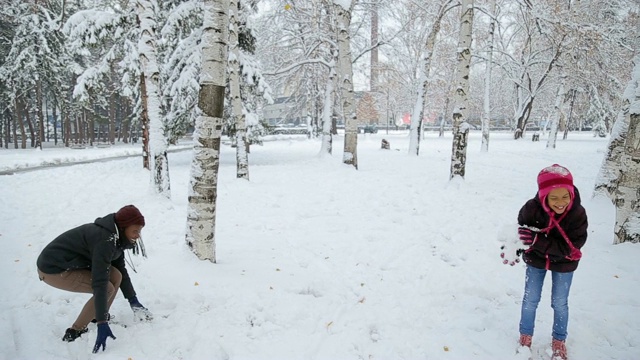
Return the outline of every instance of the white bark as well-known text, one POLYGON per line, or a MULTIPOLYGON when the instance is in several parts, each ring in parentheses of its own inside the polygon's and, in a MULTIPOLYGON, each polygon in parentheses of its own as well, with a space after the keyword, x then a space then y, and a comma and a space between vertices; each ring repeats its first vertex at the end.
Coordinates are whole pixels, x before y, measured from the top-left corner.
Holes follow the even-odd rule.
POLYGON ((138 44, 138 51, 147 94, 146 109, 149 120, 149 140, 151 179, 155 191, 170 199, 170 187, 167 152, 168 143, 164 133, 164 127, 161 112, 159 77, 160 77, 156 53, 156 41, 154 11, 157 7, 155 0, 138 0, 136 4, 138 17, 140 22, 140 38, 138 44))
POLYGON ((610 140, 609 151, 600 173, 596 188, 607 189, 616 207, 616 221, 614 229, 615 236, 614 243, 633 242, 640 242, 640 55, 636 55, 634 61, 635 65, 632 74, 632 78, 625 91, 625 104, 617 120, 610 140))
POLYGON ((621 157, 624 152, 624 144, 627 134, 629 126, 629 103, 626 101, 619 113, 613 127, 608 146, 607 154, 603 161, 595 183, 594 195, 599 194, 603 194, 607 196, 613 201, 615 201, 615 193, 621 174, 621 157))
MULTIPOLYGON (((631 78, 624 92, 624 103, 613 126, 607 153, 596 181, 594 194, 607 194, 616 207, 616 220, 614 230, 614 244, 629 242, 640 243, 640 55, 636 54, 631 78)), ((640 28, 637 33, 640 37, 640 28)))
POLYGON ((560 122, 563 117, 562 109, 562 105, 566 94, 565 84, 566 80, 566 75, 563 74, 561 77, 561 81, 558 90, 555 102, 554 109, 553 117, 551 123, 549 134, 546 146, 547 149, 555 149, 557 140, 557 136, 560 122))
POLYGON ((193 137, 194 141, 194 156, 192 160, 187 222, 186 241, 188 245, 201 260, 209 260, 216 263, 215 239, 216 202, 218 174, 220 151, 220 140, 223 122, 224 99, 226 83, 226 68, 228 60, 227 53, 229 0, 205 0, 204 5, 204 31, 202 41, 202 71, 200 79, 199 106, 202 111, 202 115, 198 117, 193 137))
POLYGON ((344 143, 343 164, 351 165, 356 169, 358 168, 357 153, 357 138, 358 132, 356 110, 353 91, 353 76, 350 43, 350 35, 349 31, 351 19, 351 11, 353 7, 353 0, 349 0, 350 7, 346 10, 344 6, 347 2, 334 3, 337 15, 339 59, 339 63, 338 74, 340 81, 343 109, 343 117, 345 121, 345 138, 344 143))
MULTIPOLYGON (((409 144, 408 153, 410 154, 419 155, 419 145, 421 136, 422 120, 424 113, 424 97, 428 86, 427 75, 423 72, 428 70, 426 64, 421 71, 420 81, 420 85, 417 90, 416 99, 412 112, 410 123, 409 144)), ((423 60, 429 62, 426 58, 423 60)))
POLYGON ((235 121, 236 154, 237 172, 237 178, 249 179, 249 164, 247 148, 246 119, 243 110, 242 101, 240 95, 240 49, 238 44, 239 24, 238 4, 236 0, 230 0, 229 23, 230 21, 229 46, 231 50, 229 79, 230 89, 230 94, 232 105, 233 114, 235 121))
POLYGON ((453 131, 452 154, 450 172, 451 179, 457 176, 464 178, 465 174, 467 142, 469 129, 469 125, 465 122, 468 116, 468 103, 469 81, 473 17, 474 13, 473 4, 473 0, 462 0, 462 4, 458 48, 457 85, 455 97, 455 106, 453 112, 453 131))
POLYGON ((329 76, 326 86, 324 95, 324 99, 322 117, 322 141, 320 154, 332 154, 332 133, 331 135, 332 120, 334 97, 334 83, 336 78, 335 65, 335 61, 332 61, 330 65, 329 76))
POLYGON ((422 129, 422 121, 424 117, 424 105, 430 78, 431 61, 433 56, 436 39, 441 27, 441 21, 445 14, 449 10, 453 0, 447 0, 441 6, 426 40, 422 63, 421 75, 418 88, 416 92, 416 99, 412 113, 411 119, 410 130, 409 154, 419 155, 419 147, 422 129))
MULTIPOLYGON (((627 84, 624 90, 623 97, 623 102, 621 108, 618 112, 616 120, 613 125, 609 141, 607 154, 604 159, 595 183, 594 196, 598 194, 606 194, 615 205, 619 196, 618 191, 623 177, 624 165, 623 158, 630 152, 626 150, 632 148, 627 146, 628 142, 630 128, 637 128, 637 124, 631 127, 631 113, 638 113, 638 103, 640 84, 640 53, 637 52, 640 47, 640 22, 636 26, 635 40, 636 50, 634 60, 634 67, 631 74, 631 79, 627 84)), ((597 86, 592 86, 592 92, 597 95, 597 86)), ((621 228, 616 220, 616 235, 621 228)), ((634 176, 638 176, 637 168, 634 176)))
POLYGON ((487 60, 485 70, 484 96, 483 103, 483 111, 481 117, 482 131, 481 152, 488 152, 490 136, 491 104, 491 88, 492 74, 493 58, 494 36, 496 22, 496 0, 490 0, 490 11, 489 15, 491 18, 489 26, 489 39, 487 60))
POLYGON ((620 159, 621 171, 616 194, 616 221, 614 230, 616 237, 614 243, 632 242, 636 243, 640 242, 640 98, 636 97, 631 105, 629 125, 624 147, 624 151, 620 159))

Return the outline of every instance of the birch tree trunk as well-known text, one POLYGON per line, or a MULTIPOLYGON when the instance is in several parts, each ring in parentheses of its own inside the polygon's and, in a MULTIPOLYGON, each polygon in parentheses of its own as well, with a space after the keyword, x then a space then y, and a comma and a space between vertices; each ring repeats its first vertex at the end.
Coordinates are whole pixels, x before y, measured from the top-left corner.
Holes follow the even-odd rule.
POLYGON ((353 78, 352 63, 350 45, 350 35, 349 31, 351 19, 351 11, 353 7, 353 0, 337 2, 334 2, 338 19, 338 37, 339 59, 339 66, 338 73, 341 90, 343 109, 343 116, 345 123, 345 134, 343 160, 344 164, 351 165, 356 169, 358 168, 357 153, 357 142, 358 128, 356 111, 353 90, 353 78), (349 3, 349 9, 343 8, 344 3, 349 3))
POLYGON ((490 136, 491 116, 491 89, 493 58, 494 35, 496 20, 496 0, 490 0, 490 13, 489 15, 491 18, 489 26, 489 37, 487 61, 485 71, 484 97, 483 104, 483 111, 481 117, 482 131, 481 152, 488 152, 490 136))
POLYGON ((147 107, 146 111, 149 119, 149 143, 152 183, 156 192, 167 198, 170 198, 170 185, 167 152, 167 140, 165 136, 161 112, 161 108, 159 80, 160 76, 156 53, 156 39, 154 14, 158 4, 153 0, 137 0, 137 12, 140 23, 140 36, 138 47, 142 71, 145 81, 147 99, 146 103, 147 107))
POLYGON ((427 91, 428 83, 428 67, 427 63, 430 63, 430 55, 425 54, 423 61, 423 66, 421 70, 420 85, 416 92, 416 100, 412 111, 410 123, 409 144, 408 150, 409 154, 419 155, 419 147, 422 129, 422 121, 424 114, 424 98, 427 91))
POLYGON ((595 193, 606 193, 616 205, 616 220, 614 230, 614 244, 629 242, 640 243, 640 96, 638 92, 640 88, 640 56, 636 55, 634 61, 635 65, 632 74, 632 78, 625 90, 625 102, 613 127, 607 154, 601 168, 596 182, 595 193))
POLYGON ((629 102, 625 101, 622 108, 619 112, 616 120, 613 126, 608 146, 607 154, 604 159, 595 183, 594 195, 599 194, 603 194, 607 196, 613 201, 615 201, 615 194, 622 171, 621 166, 621 158, 624 152, 624 145, 629 127, 629 102))
POLYGON ((325 89, 322 116, 322 138, 320 154, 332 154, 332 115, 334 111, 334 85, 336 77, 335 65, 336 61, 331 61, 330 65, 329 76, 325 89))
POLYGON ((453 134, 452 155, 450 171, 450 179, 460 175, 463 179, 465 175, 467 143, 469 127, 466 121, 468 114, 468 105, 469 79, 471 52, 472 30, 474 10, 473 7, 473 0, 462 0, 458 49, 457 85, 455 97, 456 103, 453 112, 453 134))
POLYGON ((226 78, 228 27, 228 18, 229 0, 204 0, 204 29, 202 41, 202 71, 200 81, 199 104, 202 114, 198 117, 193 135, 194 147, 194 155, 192 159, 188 203, 186 242, 199 259, 216 263, 215 239, 216 202, 220 149, 220 139, 222 131, 226 78))
MULTIPOLYGON (((71 106, 70 99, 72 98, 73 86, 63 85, 63 93, 61 96, 60 102, 62 122, 62 135, 65 147, 70 147, 71 143, 71 106)), ((75 83, 77 79, 77 76, 73 75, 70 83, 75 83)))
POLYGON ((629 119, 629 124, 623 152, 620 158, 621 162, 621 169, 620 176, 616 193, 616 220, 614 232, 616 236, 614 243, 632 242, 636 243, 640 242, 640 98, 636 97, 631 104, 629 119))
POLYGON ((422 129, 422 121, 424 117, 424 107, 430 76, 430 67, 435 45, 436 39, 441 27, 441 21, 447 11, 451 9, 451 4, 454 0, 447 0, 440 7, 431 29, 427 37, 422 62, 421 78, 420 85, 416 92, 416 101, 412 112, 410 128, 410 133, 409 154, 419 155, 419 147, 422 129))
POLYGON ((555 149, 557 140, 557 136, 559 128, 559 124, 563 116, 562 110, 562 106, 566 93, 565 89, 566 75, 563 73, 556 97, 554 108, 554 113, 546 146, 547 149, 555 149))
POLYGON ((229 64, 230 68, 229 75, 230 93, 233 113, 235 120, 236 153, 237 173, 237 178, 249 180, 249 168, 247 148, 246 129, 246 121, 242 106, 242 101, 240 95, 240 51, 238 42, 239 24, 238 4, 237 0, 230 0, 229 7, 229 21, 230 25, 229 42, 229 46, 231 53, 229 64))

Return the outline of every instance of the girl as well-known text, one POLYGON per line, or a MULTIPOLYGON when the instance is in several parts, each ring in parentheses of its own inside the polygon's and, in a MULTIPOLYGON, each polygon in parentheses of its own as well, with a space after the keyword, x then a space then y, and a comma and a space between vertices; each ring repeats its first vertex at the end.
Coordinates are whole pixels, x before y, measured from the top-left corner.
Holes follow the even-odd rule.
POLYGON ((567 359, 567 352, 565 342, 567 336, 568 314, 568 297, 574 271, 578 266, 582 254, 580 249, 586 243, 588 222, 585 210, 582 206, 578 190, 573 184, 573 178, 569 170, 562 166, 555 164, 541 170, 537 178, 539 191, 536 196, 525 203, 518 214, 519 232, 520 240, 529 247, 523 254, 523 259, 526 264, 525 290, 522 304, 519 328, 520 334, 519 344, 530 348, 534 331, 536 311, 541 295, 545 275, 550 271, 552 279, 551 305, 554 311, 552 349, 554 359, 567 359))

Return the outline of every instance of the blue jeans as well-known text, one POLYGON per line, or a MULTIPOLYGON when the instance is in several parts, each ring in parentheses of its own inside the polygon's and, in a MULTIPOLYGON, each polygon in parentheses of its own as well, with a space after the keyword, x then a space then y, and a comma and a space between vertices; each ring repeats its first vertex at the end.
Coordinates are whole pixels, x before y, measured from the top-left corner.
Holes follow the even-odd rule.
MULTIPOLYGON (((552 335, 554 339, 561 340, 565 340, 567 336, 567 329, 569 312, 568 303, 568 297, 572 281, 573 272, 567 272, 563 273, 551 271, 552 277, 552 284, 551 305, 554 311, 554 319, 552 335)), ((527 266, 525 284, 525 288, 521 311, 521 316, 519 328, 521 334, 529 335, 533 335, 534 331, 536 312, 541 296, 544 280, 547 270, 535 268, 531 266, 527 266)))

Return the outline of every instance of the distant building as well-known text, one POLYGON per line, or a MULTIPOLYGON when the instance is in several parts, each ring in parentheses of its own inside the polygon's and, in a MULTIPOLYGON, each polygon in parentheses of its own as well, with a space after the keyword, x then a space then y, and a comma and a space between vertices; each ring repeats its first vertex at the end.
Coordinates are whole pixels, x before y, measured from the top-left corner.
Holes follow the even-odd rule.
POLYGON ((306 105, 306 98, 296 101, 296 97, 279 97, 274 99, 274 103, 272 104, 265 105, 262 112, 264 119, 269 125, 274 125, 290 123, 299 123, 301 118, 303 117, 303 110, 306 105))

